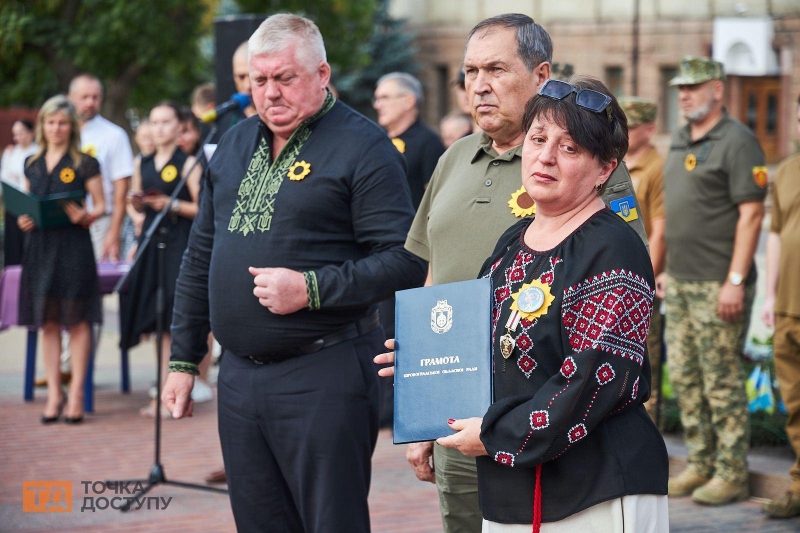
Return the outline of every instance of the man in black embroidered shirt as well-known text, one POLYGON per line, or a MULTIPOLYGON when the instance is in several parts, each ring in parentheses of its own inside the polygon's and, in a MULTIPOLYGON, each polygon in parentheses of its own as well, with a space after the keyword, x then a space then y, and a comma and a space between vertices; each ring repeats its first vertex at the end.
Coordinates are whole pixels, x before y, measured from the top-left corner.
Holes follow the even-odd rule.
POLYGON ((436 133, 420 121, 419 115, 423 99, 422 84, 413 76, 403 72, 392 72, 381 77, 377 82, 373 100, 373 106, 377 113, 378 123, 384 128, 399 152, 405 155, 408 169, 407 177, 411 192, 414 209, 418 208, 427 185, 439 159, 446 149, 436 133))
POLYGON ((241 531, 369 531, 367 498, 371 472, 370 458, 377 439, 377 378, 370 358, 381 350, 384 337, 373 304, 398 290, 420 285, 425 277, 425 265, 402 247, 414 215, 401 156, 378 127, 337 100, 327 90, 330 72, 321 35, 312 21, 293 15, 276 15, 267 19, 248 41, 253 98, 258 113, 226 132, 209 164, 206 182, 177 285, 173 318, 171 370, 162 397, 175 418, 192 415, 190 393, 197 365, 205 352, 209 325, 226 352, 219 375, 219 430, 236 528, 241 531))

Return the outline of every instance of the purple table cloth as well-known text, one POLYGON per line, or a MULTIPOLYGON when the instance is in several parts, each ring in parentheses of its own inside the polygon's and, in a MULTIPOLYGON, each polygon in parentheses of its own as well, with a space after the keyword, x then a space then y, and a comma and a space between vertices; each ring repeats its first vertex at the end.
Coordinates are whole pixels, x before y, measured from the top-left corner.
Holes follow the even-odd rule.
MULTIPOLYGON (((18 325, 19 298, 21 274, 21 265, 14 265, 6 268, 0 278, 0 330, 18 325)), ((130 268, 129 263, 118 263, 100 262, 98 266, 99 283, 101 294, 111 294, 118 281, 130 268)))

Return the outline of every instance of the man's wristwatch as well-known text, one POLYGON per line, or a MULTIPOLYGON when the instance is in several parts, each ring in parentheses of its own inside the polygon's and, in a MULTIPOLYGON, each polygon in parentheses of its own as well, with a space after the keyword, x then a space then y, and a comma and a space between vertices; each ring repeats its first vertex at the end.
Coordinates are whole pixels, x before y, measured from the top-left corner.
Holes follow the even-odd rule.
POLYGON ((743 282, 743 277, 740 273, 734 272, 729 272, 727 280, 728 280, 731 285, 736 286, 740 286, 743 282))
POLYGON ((176 199, 175 200, 171 202, 169 208, 171 213, 178 214, 180 210, 180 200, 176 199))

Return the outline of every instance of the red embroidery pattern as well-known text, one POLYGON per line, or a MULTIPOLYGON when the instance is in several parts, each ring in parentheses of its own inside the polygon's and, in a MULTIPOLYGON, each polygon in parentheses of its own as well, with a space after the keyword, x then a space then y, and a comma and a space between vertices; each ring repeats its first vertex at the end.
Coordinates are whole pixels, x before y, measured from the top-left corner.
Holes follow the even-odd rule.
POLYGON ((593 395, 584 413, 583 418, 585 420, 587 419, 596 399, 597 399, 597 395, 601 387, 602 386, 598 386, 593 395))
MULTIPOLYGON (((520 249, 513 262, 504 272, 505 284, 495 289, 494 294, 493 329, 496 333, 502 305, 518 287, 514 286, 524 282, 527 267, 532 263, 535 256, 520 249)), ((517 366, 526 378, 530 377, 533 371, 539 366, 531 352, 533 345, 531 338, 531 329, 536 323, 538 319, 532 321, 523 318, 520 322, 521 328, 515 339, 516 346, 520 352, 516 360, 517 366)), ((554 270, 556 265, 562 262, 561 258, 549 257, 549 269, 540 275, 539 280, 550 285, 554 279, 554 270)), ((495 263, 492 269, 492 274, 499 264, 495 263)))
POLYGON ((533 370, 535 370, 538 364, 533 358, 526 354, 519 355, 517 362, 518 368, 523 372, 526 378, 529 378, 533 370))
POLYGON ((568 439, 571 445, 584 438, 587 434, 587 430, 584 424, 580 423, 571 428, 568 433, 568 439))
POLYGON ((532 346, 532 342, 530 338, 527 334, 523 333, 516 340, 516 345, 522 350, 529 350, 532 346))
POLYGON ((604 363, 596 370, 596 378, 600 386, 604 386, 613 380, 615 376, 615 373, 612 367, 609 363, 604 363))
POLYGON ((494 459, 496 462, 502 465, 512 467, 514 466, 514 454, 507 452, 500 451, 495 454, 494 459))
POLYGON ((549 414, 547 410, 539 410, 531 413, 530 418, 530 425, 533 430, 538 430, 543 429, 549 426, 549 414))
POLYGON ((560 372, 566 379, 570 379, 574 375, 577 370, 577 366, 573 357, 567 357, 562 364, 560 372))
POLYGON ((500 303, 504 302, 510 295, 510 289, 507 287, 502 287, 495 290, 495 300, 500 303))
POLYGON ((644 278, 632 272, 619 269, 600 274, 564 290, 562 305, 562 321, 568 332, 570 344, 576 353, 592 348, 601 350, 636 361, 641 367, 643 361, 646 339, 649 326, 654 292, 644 278))

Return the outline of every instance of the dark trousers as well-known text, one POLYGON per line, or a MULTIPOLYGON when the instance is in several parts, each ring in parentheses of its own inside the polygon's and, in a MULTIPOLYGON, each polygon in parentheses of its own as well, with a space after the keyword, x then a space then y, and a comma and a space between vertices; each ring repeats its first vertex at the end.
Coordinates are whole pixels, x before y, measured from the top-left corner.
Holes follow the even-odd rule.
MULTIPOLYGON (((378 377, 378 386, 380 399, 379 422, 379 428, 393 428, 394 377, 378 377)), ((380 319, 386 334, 386 339, 394 338, 395 310, 395 297, 388 299, 379 303, 380 319)), ((378 368, 388 367, 393 365, 382 365, 378 368)), ((384 346, 380 352, 387 352, 384 346)))
POLYGON ((233 513, 238 532, 370 532, 369 512, 367 500, 371 475, 371 457, 377 440, 378 422, 378 394, 376 368, 371 359, 381 351, 384 335, 382 328, 354 340, 341 343, 316 353, 275 364, 259 364, 228 352, 222 361, 218 381, 219 430, 233 513))
POLYGON ((4 266, 8 266, 21 264, 24 247, 24 238, 25 234, 20 230, 17 224, 17 217, 7 212, 5 214, 5 227, 4 242, 3 246, 4 250, 4 266))

